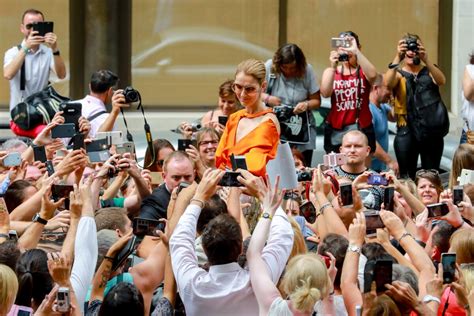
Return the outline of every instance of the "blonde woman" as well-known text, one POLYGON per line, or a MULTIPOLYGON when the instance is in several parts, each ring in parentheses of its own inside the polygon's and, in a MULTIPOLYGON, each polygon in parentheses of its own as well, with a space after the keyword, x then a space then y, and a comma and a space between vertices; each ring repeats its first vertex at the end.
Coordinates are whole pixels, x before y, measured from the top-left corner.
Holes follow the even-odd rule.
POLYGON ((16 275, 12 269, 5 265, 0 264, 0 316, 7 315, 11 308, 15 300, 18 289, 18 281, 16 275))

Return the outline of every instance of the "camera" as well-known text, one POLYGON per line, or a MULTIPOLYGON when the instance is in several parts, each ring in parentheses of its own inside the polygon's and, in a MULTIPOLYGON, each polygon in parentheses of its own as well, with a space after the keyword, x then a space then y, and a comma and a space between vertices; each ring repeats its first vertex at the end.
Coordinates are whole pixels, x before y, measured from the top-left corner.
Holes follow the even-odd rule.
POLYGON ((419 48, 418 46, 417 39, 415 38, 409 37, 405 42, 407 45, 407 50, 417 53, 419 48))
POLYGON ((291 106, 285 105, 281 105, 279 106, 275 106, 273 109, 274 113, 279 121, 284 121, 290 118, 293 114, 293 109, 291 106))
POLYGON ((302 182, 311 181, 312 179, 312 173, 309 171, 298 171, 297 174, 297 180, 298 182, 302 182))
POLYGON ((202 125, 201 124, 197 122, 193 122, 191 125, 192 131, 195 132, 199 131, 202 127, 202 125))
POLYGON ((140 101, 140 95, 138 91, 133 88, 129 86, 123 90, 123 94, 125 98, 125 103, 132 103, 140 101))
POLYGON ((120 170, 117 166, 115 162, 113 161, 110 162, 110 164, 114 167, 109 169, 107 174, 108 178, 113 178, 117 176, 120 170))
POLYGON ((61 313, 65 313, 69 312, 70 308, 70 297, 69 288, 65 287, 60 287, 58 290, 56 297, 57 305, 57 311, 61 313))
POLYGON ((343 54, 339 54, 338 61, 344 62, 345 61, 349 61, 349 55, 345 53, 343 54))

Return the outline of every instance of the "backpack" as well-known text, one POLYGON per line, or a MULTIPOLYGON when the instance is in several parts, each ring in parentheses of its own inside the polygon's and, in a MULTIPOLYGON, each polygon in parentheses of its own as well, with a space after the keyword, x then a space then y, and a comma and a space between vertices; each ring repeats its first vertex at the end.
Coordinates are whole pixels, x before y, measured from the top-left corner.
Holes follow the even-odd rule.
POLYGON ((428 141, 434 138, 442 138, 448 134, 450 124, 447 110, 445 105, 441 98, 438 86, 433 81, 426 66, 416 76, 403 71, 399 71, 406 79, 407 109, 408 125, 415 138, 419 141, 428 141))

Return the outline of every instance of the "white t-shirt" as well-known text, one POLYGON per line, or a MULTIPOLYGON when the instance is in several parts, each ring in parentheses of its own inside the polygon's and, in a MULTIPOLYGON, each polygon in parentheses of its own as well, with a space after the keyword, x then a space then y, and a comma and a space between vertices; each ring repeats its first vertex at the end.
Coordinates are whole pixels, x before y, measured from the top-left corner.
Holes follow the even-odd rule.
MULTIPOLYGON (((29 52, 25 58, 25 89, 22 93, 20 87, 21 67, 13 78, 9 81, 10 85, 10 111, 21 101, 32 94, 42 90, 48 85, 49 77, 51 72, 55 73, 54 64, 54 60, 51 48, 41 44, 36 52, 29 52)), ((6 51, 4 58, 4 67, 10 63, 16 57, 19 52, 18 46, 15 46, 6 51)), ((25 44, 23 40, 22 45, 25 44)))
MULTIPOLYGON (((466 127, 471 130, 474 130, 474 102, 468 101, 464 96, 464 92, 462 92, 462 101, 463 103, 461 112, 462 118, 466 123, 467 121, 467 125, 466 127)), ((466 68, 472 80, 473 78, 474 80, 474 64, 470 64, 466 66, 466 68)))

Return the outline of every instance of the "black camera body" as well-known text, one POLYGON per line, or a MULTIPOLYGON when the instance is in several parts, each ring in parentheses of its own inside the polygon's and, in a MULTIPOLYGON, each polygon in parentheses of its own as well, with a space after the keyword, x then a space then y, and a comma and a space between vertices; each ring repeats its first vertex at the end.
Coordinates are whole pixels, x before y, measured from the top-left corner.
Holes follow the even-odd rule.
POLYGON ((273 107, 273 109, 274 113, 279 121, 284 121, 290 118, 293 114, 293 109, 291 106, 285 105, 279 105, 281 106, 277 106, 273 107))
POLYGON ((123 90, 123 94, 125 98, 125 103, 132 103, 140 101, 140 96, 139 92, 130 86, 128 86, 123 90))
POLYGON ((417 44, 417 39, 412 37, 408 37, 405 42, 407 45, 407 50, 411 51, 415 53, 417 53, 419 49, 418 42, 417 44))
POLYGON ((302 182, 311 181, 312 179, 312 173, 309 171, 298 171, 297 174, 297 180, 298 182, 302 182))
POLYGON ((349 55, 345 53, 341 54, 339 54, 338 61, 344 62, 345 61, 349 61, 349 55))

